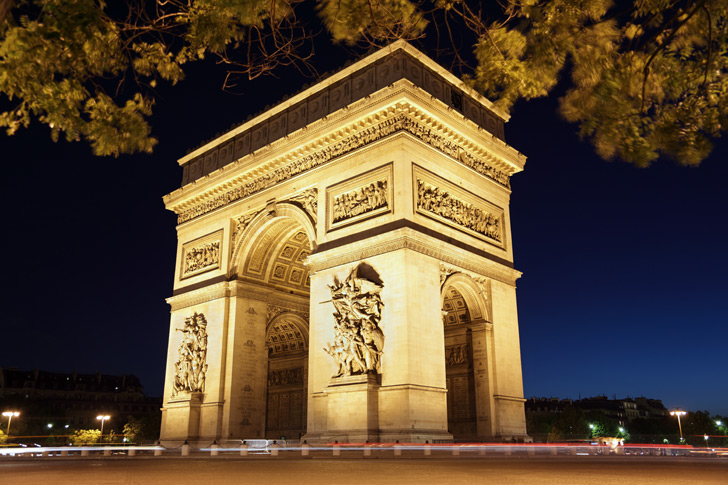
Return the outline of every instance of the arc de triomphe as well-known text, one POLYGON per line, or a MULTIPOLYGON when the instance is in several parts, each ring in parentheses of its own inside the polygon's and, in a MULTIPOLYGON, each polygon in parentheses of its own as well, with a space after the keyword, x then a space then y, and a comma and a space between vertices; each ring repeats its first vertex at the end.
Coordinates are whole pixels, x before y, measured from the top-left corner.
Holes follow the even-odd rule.
POLYGON ((162 444, 173 445, 186 440, 196 445, 263 437, 345 442, 526 439, 515 286, 520 273, 513 268, 509 205, 511 175, 522 170, 526 158, 504 142, 505 114, 409 44, 400 41, 342 70, 182 158, 183 186, 164 198, 166 207, 178 215, 178 244, 171 312, 161 435, 162 444))

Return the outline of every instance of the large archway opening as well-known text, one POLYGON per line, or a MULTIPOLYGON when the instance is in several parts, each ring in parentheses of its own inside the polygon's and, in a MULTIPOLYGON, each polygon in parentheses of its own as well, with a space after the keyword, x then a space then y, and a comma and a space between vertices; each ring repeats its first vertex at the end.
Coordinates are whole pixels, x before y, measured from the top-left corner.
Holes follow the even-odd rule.
POLYGON ((259 402, 258 409, 265 413, 260 418, 259 437, 270 439, 298 439, 306 433, 309 313, 310 289, 309 269, 303 264, 313 248, 313 224, 303 212, 294 207, 282 207, 275 213, 261 215, 254 219, 241 236, 239 251, 239 264, 236 275, 239 283, 260 301, 265 301, 267 310, 264 327, 258 327, 265 337, 265 354, 254 361, 245 363, 249 368, 249 374, 258 376, 256 389, 259 402))
POLYGON ((456 441, 468 441, 477 439, 476 389, 474 376, 472 331, 471 327, 472 323, 471 312, 465 299, 461 293, 454 285, 448 285, 443 288, 442 297, 443 318, 445 339, 445 354, 447 397, 448 430, 456 441))
POLYGON ((307 379, 308 361, 308 341, 307 323, 300 316, 287 312, 276 317, 269 323, 266 336, 266 341, 268 352, 266 398, 266 419, 265 438, 270 439, 298 439, 306 432, 307 379))

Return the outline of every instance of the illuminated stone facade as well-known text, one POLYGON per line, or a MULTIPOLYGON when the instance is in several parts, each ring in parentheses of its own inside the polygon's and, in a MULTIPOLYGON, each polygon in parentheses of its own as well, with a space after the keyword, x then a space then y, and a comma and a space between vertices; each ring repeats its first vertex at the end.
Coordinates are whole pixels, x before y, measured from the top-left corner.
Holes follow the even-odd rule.
POLYGON ((185 440, 201 445, 252 438, 306 439, 311 442, 474 440, 526 439, 515 288, 520 273, 513 268, 509 210, 510 176, 522 170, 526 158, 503 142, 503 124, 508 117, 410 45, 400 41, 356 63, 182 158, 183 186, 165 197, 166 207, 178 214, 178 248, 169 342, 161 440, 170 446, 185 440), (197 349, 189 324, 203 314, 205 322, 205 350, 188 359, 188 348, 197 349), (186 384, 183 363, 204 371, 204 383, 186 384))

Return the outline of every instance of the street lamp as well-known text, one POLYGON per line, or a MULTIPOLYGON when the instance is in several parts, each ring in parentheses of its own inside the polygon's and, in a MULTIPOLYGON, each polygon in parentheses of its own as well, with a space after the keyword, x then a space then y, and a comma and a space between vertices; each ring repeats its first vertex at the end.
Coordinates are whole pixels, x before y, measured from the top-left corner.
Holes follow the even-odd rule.
POLYGON ((96 419, 101 421, 101 425, 100 429, 101 433, 101 440, 103 436, 103 433, 104 421, 110 419, 110 416, 108 415, 99 415, 96 419))
POLYGON ((682 410, 676 409, 677 410, 670 411, 670 415, 673 416, 677 416, 679 426, 680 436, 680 440, 681 444, 684 441, 682 431, 680 418, 688 413, 682 410))
POLYGON ((8 441, 9 440, 10 434, 10 426, 12 418, 13 417, 18 417, 20 413, 16 411, 7 411, 2 413, 2 415, 8 418, 7 437, 8 441))

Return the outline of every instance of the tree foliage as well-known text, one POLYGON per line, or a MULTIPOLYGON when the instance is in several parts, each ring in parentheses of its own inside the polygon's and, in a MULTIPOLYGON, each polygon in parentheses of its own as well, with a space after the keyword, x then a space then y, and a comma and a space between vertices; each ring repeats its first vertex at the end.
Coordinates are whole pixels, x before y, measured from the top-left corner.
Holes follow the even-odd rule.
POLYGON ((232 87, 240 77, 254 78, 291 64, 308 73, 313 73, 313 38, 321 33, 331 41, 359 47, 362 52, 398 39, 419 40, 432 50, 455 61, 470 85, 508 111, 516 102, 548 95, 563 78, 571 81, 559 103, 561 112, 605 159, 620 158, 644 167, 663 155, 687 165, 699 164, 711 151, 711 141, 724 133, 728 124, 728 0, 508 0, 497 4, 467 0, 173 0, 152 2, 133 0, 111 6, 100 0, 0 0, 0 90, 12 104, 0 116, 0 123, 11 135, 35 119, 49 126, 54 139, 86 140, 99 156, 151 151, 155 143, 148 121, 154 101, 154 86, 160 80, 174 84, 183 78, 185 64, 212 55, 230 68, 223 86, 232 87))
POLYGON ((101 437, 101 431, 97 429, 86 429, 84 430, 79 430, 75 431, 73 435, 68 438, 71 444, 75 446, 86 446, 98 443, 101 437))

